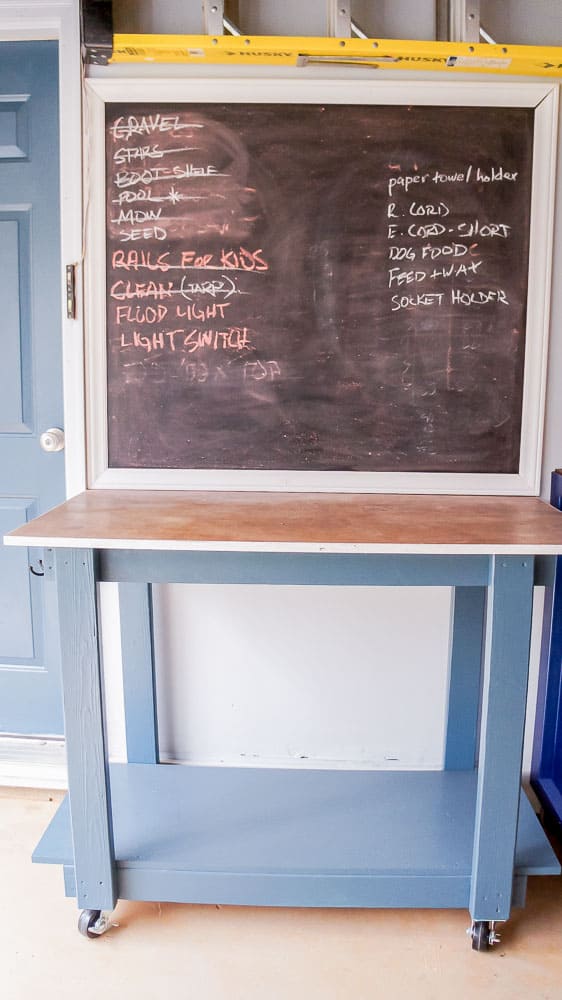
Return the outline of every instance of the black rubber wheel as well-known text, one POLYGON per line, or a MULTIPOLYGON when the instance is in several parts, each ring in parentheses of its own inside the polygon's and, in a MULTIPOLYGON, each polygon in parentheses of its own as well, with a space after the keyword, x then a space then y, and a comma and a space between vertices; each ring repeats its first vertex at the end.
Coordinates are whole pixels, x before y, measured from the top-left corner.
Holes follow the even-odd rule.
POLYGON ((490 929, 488 921, 476 921, 473 926, 471 935, 472 939, 472 949, 478 951, 487 951, 489 948, 489 937, 490 929))
POLYGON ((78 924, 78 929, 81 934, 91 939, 99 937, 98 934, 93 933, 91 929, 99 918, 101 914, 100 910, 85 909, 80 914, 78 924))

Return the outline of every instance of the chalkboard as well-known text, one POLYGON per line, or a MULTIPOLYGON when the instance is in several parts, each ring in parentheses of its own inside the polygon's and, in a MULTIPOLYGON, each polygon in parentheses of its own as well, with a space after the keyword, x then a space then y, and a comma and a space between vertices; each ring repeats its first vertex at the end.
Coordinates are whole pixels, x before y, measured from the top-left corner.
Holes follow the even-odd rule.
POLYGON ((107 309, 107 387, 109 468, 517 473, 520 459, 533 143, 532 108, 290 104, 106 104, 107 309))

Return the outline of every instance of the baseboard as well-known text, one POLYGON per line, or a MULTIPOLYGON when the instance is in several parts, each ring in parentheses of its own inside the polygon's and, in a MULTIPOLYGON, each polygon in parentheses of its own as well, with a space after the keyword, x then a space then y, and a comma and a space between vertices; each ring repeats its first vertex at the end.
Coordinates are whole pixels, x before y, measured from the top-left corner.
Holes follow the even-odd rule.
POLYGON ((57 738, 9 736, 0 736, 0 785, 12 787, 28 787, 58 789, 67 788, 67 776, 65 747, 64 740, 57 738))

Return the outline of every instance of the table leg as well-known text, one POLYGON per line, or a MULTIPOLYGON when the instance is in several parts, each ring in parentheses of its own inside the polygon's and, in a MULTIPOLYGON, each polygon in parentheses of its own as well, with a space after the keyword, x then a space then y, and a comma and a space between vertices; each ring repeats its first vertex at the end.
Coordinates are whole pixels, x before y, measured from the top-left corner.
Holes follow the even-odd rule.
POLYGON ((94 910, 112 910, 117 899, 115 864, 103 707, 103 682, 98 642, 95 554, 89 550, 57 549, 55 559, 60 630, 68 779, 78 907, 94 910))
POLYGON ((470 911, 473 921, 505 920, 509 917, 513 887, 514 861, 520 789, 532 608, 533 580, 533 558, 522 556, 496 556, 490 558, 490 575, 486 620, 486 636, 474 843, 470 900, 470 911))
POLYGON ((445 770, 471 770, 475 767, 478 718, 486 594, 485 587, 454 587, 451 629, 449 695, 445 756, 445 770))
POLYGON ((152 621, 152 587, 147 583, 120 583, 119 588, 122 663, 125 712, 127 758, 130 763, 156 764, 159 760, 152 621))

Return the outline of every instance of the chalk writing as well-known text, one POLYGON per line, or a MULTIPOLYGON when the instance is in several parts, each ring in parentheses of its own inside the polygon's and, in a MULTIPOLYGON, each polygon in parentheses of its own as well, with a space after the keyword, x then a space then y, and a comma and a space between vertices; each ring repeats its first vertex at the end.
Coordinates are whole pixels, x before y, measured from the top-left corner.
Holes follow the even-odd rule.
POLYGON ((181 115, 177 114, 166 115, 157 113, 153 115, 144 115, 139 117, 134 115, 118 116, 109 128, 109 134, 116 140, 125 140, 137 135, 150 135, 156 133, 175 133, 187 130, 202 129, 203 125, 199 122, 182 121, 181 115))
MULTIPOLYGON (((139 349, 147 353, 168 350, 174 353, 193 353, 202 349, 207 349, 212 352, 223 351, 233 351, 238 352, 250 350, 251 344, 250 335, 247 328, 231 327, 225 330, 192 328, 190 331, 183 328, 162 330, 152 333, 145 333, 134 329, 128 333, 122 333, 120 339, 120 350, 139 349)), ((158 321, 160 322, 166 318, 165 312, 158 321)))
POLYGON ((461 170, 423 169, 417 163, 413 170, 402 171, 400 163, 389 163, 386 185, 388 200, 386 208, 388 249, 387 287, 394 292, 390 298, 391 312, 431 307, 439 309, 444 306, 478 307, 510 304, 506 288, 452 288, 447 292, 441 291, 399 295, 394 291, 402 286, 423 284, 429 281, 445 287, 447 281, 463 279, 469 287, 477 278, 486 283, 487 263, 485 245, 494 241, 512 239, 513 225, 503 220, 476 217, 462 218, 454 203, 469 185, 481 191, 483 185, 516 184, 519 171, 506 168, 504 164, 493 164, 485 168, 479 164, 469 164, 461 170), (447 186, 447 198, 435 201, 429 192, 434 185, 447 186), (438 217, 439 221, 408 222, 408 217, 425 220, 438 217), (434 261, 447 261, 441 266, 428 268, 427 264, 434 261), (403 262, 401 267, 392 262, 403 262), (449 238, 458 235, 459 240, 449 238))

